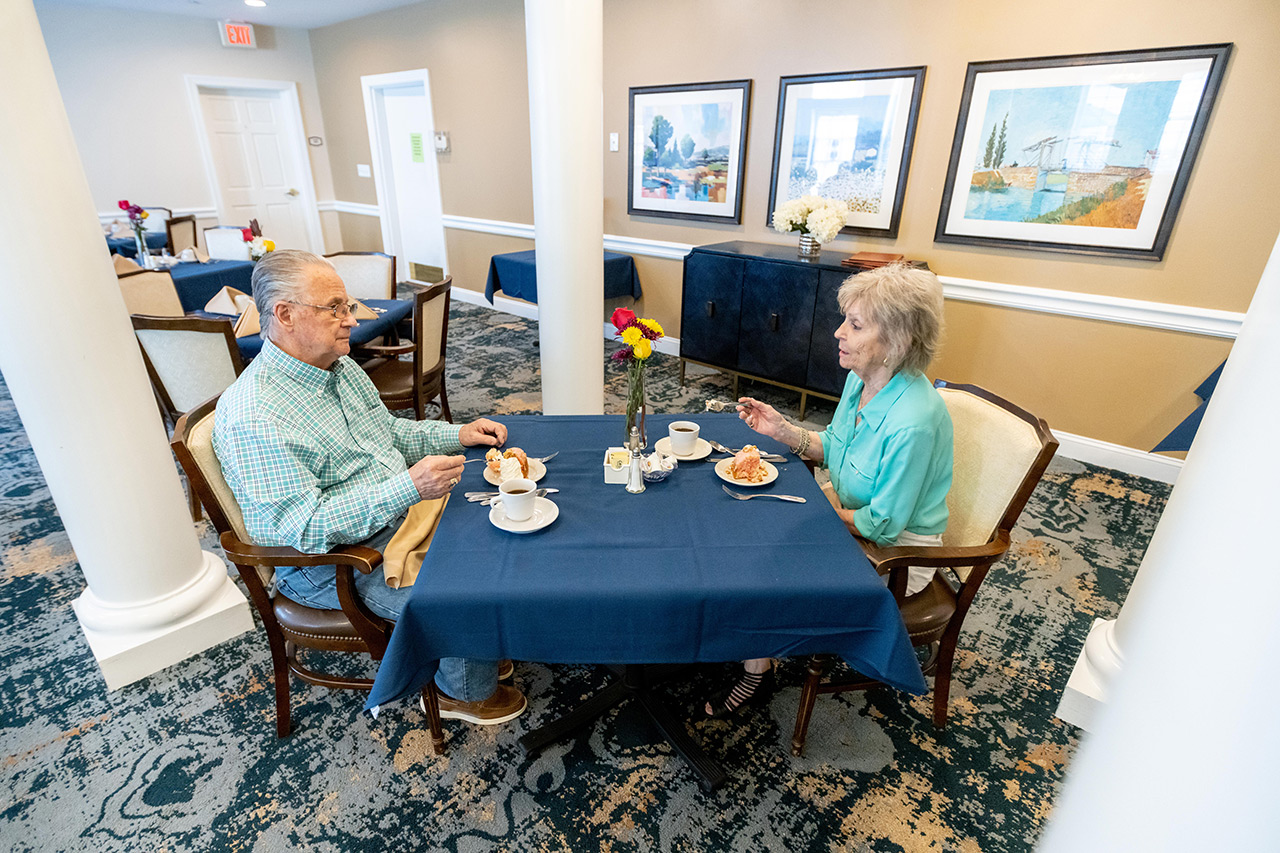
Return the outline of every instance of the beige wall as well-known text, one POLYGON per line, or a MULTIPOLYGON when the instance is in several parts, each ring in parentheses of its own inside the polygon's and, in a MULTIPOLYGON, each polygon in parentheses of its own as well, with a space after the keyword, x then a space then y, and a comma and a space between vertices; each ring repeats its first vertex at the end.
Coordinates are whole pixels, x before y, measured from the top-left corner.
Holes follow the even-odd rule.
MULTIPOLYGON (((199 152, 199 141, 183 77, 187 74, 292 81, 299 84, 302 116, 307 135, 325 136, 307 31, 256 26, 257 50, 221 48, 215 20, 64 4, 40 0, 36 11, 98 212, 114 211, 119 198, 184 210, 217 207, 199 152)), ((310 147, 311 165, 318 200, 333 199, 327 147, 310 147)))
MULTIPOLYGON (((605 132, 619 132, 624 150, 605 154, 605 233, 698 245, 736 239, 791 243, 765 228, 779 76, 926 64, 927 77, 898 240, 839 237, 835 250, 895 251, 928 261, 940 275, 1243 312, 1280 226, 1280 170, 1274 142, 1280 135, 1280 94, 1274 58, 1280 50, 1280 4, 1258 0, 1157 7, 1148 0, 1082 0, 1068 8, 1002 0, 964 4, 911 0, 813 0, 803 3, 721 0, 694 5, 674 0, 605 2, 605 132), (934 244, 933 236, 967 62, 971 61, 1232 41, 1236 47, 1164 260, 1158 263, 934 244), (742 78, 754 79, 742 225, 690 224, 626 214, 627 87, 742 78)), ((436 126, 451 131, 453 152, 440 159, 444 213, 529 224, 533 221, 522 3, 443 0, 312 31, 312 47, 325 115, 333 131, 330 148, 337 199, 375 203, 372 181, 355 177, 355 164, 369 162, 358 76, 426 66, 431 74, 436 126)), ((1191 390, 1227 355, 1229 341, 972 304, 950 303, 944 351, 931 374, 985 385, 1046 417, 1057 429, 1148 449, 1196 405, 1191 390)), ((645 295, 640 308, 678 335, 681 263, 638 257, 645 295)), ((481 290, 490 253, 528 247, 527 241, 450 231, 449 248, 459 286, 481 290)), ((376 227, 343 216, 344 239, 377 237, 376 227)))

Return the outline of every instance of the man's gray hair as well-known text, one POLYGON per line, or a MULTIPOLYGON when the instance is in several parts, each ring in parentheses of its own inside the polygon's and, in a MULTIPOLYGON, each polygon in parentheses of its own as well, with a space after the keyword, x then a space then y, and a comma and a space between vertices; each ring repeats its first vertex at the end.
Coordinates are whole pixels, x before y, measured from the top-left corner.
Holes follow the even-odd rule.
POLYGON ((943 295, 941 283, 934 273, 900 263, 896 263, 850 276, 839 289, 837 296, 840 311, 845 314, 856 301, 878 327, 880 336, 889 351, 888 363, 895 370, 922 373, 935 356, 943 324, 943 295))
POLYGON ((325 258, 303 250, 278 250, 268 253, 256 263, 251 280, 253 297, 259 314, 263 337, 274 340, 274 306, 283 301, 306 301, 304 296, 309 280, 308 272, 316 266, 334 268, 325 258))

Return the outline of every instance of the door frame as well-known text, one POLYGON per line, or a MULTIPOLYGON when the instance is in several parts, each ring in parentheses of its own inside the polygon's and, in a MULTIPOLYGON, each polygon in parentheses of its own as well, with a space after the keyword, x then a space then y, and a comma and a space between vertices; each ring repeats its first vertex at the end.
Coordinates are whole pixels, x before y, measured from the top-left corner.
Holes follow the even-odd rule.
MULTIPOLYGON (((413 281, 407 256, 399 239, 398 210, 395 200, 395 193, 383 156, 388 143, 383 134, 383 126, 376 111, 374 91, 378 89, 415 83, 422 85, 426 103, 427 125, 430 130, 429 138, 424 141, 430 156, 428 169, 434 173, 436 188, 440 192, 440 175, 434 147, 434 117, 428 71, 424 68, 405 71, 360 76, 369 139, 371 162, 381 228, 384 252, 395 256, 403 279, 413 281)), ((446 240, 442 267, 446 276, 450 274, 446 240)), ((442 198, 440 229, 444 230, 442 198)))
POLYGON ((220 224, 226 224, 227 214, 223 207, 223 202, 200 99, 200 90, 204 88, 253 90, 271 93, 279 98, 282 104, 287 140, 298 168, 303 218, 307 238, 310 245, 304 248, 316 254, 324 254, 326 250, 319 212, 305 128, 302 117, 297 83, 290 81, 199 75, 184 75, 184 81, 195 126, 198 146, 220 224))

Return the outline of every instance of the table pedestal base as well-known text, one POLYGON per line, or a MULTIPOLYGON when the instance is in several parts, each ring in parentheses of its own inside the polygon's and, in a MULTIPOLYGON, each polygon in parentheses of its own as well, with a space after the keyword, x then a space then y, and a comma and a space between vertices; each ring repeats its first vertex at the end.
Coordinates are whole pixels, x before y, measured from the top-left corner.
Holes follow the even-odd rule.
POLYGON ((683 723, 649 687, 649 676, 670 668, 630 663, 621 669, 621 677, 566 715, 526 734, 518 740, 525 755, 534 755, 550 744, 566 737, 591 722, 611 708, 628 699, 634 699, 669 743, 691 768, 704 791, 711 792, 725 781, 725 773, 689 735, 683 723))

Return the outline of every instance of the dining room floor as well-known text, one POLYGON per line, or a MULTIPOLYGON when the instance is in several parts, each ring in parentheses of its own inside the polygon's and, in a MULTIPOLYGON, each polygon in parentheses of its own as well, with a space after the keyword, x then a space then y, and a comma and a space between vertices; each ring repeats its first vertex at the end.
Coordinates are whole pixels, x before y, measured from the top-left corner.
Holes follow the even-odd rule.
MULTIPOLYGON (((515 742, 522 733, 577 704, 608 678, 596 667, 517 662, 515 680, 530 698, 528 713, 513 724, 485 729, 446 721, 447 754, 432 756, 422 714, 413 702, 387 707, 376 721, 361 712, 363 695, 294 683, 294 733, 276 740, 269 657, 264 635, 256 630, 113 693, 106 691, 70 606, 85 584, 7 389, 0 383, 0 617, 1 785, 10 795, 0 810, 0 846, 14 850, 336 850, 560 851, 564 850, 1031 851, 1047 819, 1081 733, 1053 714, 1092 619, 1116 615, 1169 493, 1169 486, 1066 459, 1055 459, 1023 514, 1010 555, 989 574, 961 633, 948 728, 939 734, 929 723, 929 699, 887 691, 819 697, 803 759, 788 752, 803 668, 796 660, 781 663, 778 689, 767 703, 731 721, 697 719, 696 708, 733 678, 733 664, 700 666, 665 686, 675 706, 688 709, 691 731, 727 768, 730 780, 720 791, 705 795, 677 756, 624 705, 579 737, 526 759, 515 742)), ((455 420, 540 411, 537 323, 455 300, 450 315, 448 387, 455 420)), ((700 411, 707 398, 728 399, 729 380, 714 371, 690 367, 686 386, 679 387, 677 358, 654 354, 645 382, 654 412, 700 411)), ((798 394, 745 382, 742 389, 795 416, 798 394)), ((622 412, 626 389, 624 370, 607 362, 606 412, 622 412)), ((833 403, 813 401, 805 422, 820 429, 832 415, 833 403)), ((196 525, 206 550, 220 553, 210 525, 196 525)), ((619 559, 625 559, 627 519, 619 518, 619 559)))

